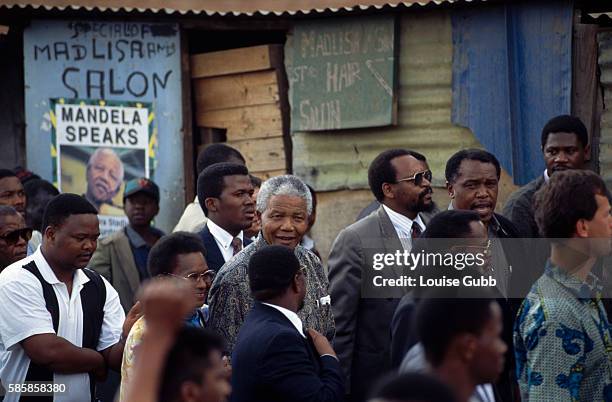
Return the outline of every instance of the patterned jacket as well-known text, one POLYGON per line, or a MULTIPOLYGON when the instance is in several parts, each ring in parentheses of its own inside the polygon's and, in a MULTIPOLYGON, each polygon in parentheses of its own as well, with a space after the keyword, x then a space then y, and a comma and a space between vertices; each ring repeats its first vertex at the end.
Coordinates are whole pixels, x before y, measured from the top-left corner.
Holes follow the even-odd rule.
MULTIPOLYGON (((216 276, 209 293, 209 299, 210 317, 207 325, 225 339, 227 351, 231 354, 235 344, 240 329, 253 304, 248 282, 248 263, 252 255, 259 249, 268 244, 260 233, 256 240, 224 264, 216 276)), ((328 295, 328 281, 320 260, 314 253, 298 245, 295 249, 295 254, 301 265, 306 268, 306 275, 307 289, 303 308, 298 314, 305 327, 315 329, 324 335, 331 341, 335 333, 335 326, 328 295)))
POLYGON ((549 260, 544 274, 534 285, 521 307, 515 323, 514 336, 517 375, 523 401, 612 401, 612 333, 605 310, 603 306, 597 278, 591 274, 584 282, 552 265, 549 260))

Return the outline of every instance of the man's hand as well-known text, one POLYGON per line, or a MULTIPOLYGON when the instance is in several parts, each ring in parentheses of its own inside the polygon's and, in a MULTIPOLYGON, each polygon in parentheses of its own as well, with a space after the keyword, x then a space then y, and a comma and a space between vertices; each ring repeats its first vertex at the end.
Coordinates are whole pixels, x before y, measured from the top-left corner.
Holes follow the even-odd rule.
POLYGON ((143 315, 142 306, 141 302, 137 301, 128 313, 124 322, 122 331, 123 339, 125 340, 129 334, 130 331, 135 322, 143 315))
POLYGON ((332 347, 327 338, 317 331, 313 329, 308 329, 309 334, 320 357, 321 356, 326 355, 330 355, 337 358, 336 354, 332 347))
POLYGON ((193 308, 193 303, 191 295, 193 291, 189 286, 187 281, 170 278, 157 278, 152 280, 144 287, 142 297, 140 298, 148 327, 153 334, 158 330, 174 334, 183 324, 185 318, 193 308))

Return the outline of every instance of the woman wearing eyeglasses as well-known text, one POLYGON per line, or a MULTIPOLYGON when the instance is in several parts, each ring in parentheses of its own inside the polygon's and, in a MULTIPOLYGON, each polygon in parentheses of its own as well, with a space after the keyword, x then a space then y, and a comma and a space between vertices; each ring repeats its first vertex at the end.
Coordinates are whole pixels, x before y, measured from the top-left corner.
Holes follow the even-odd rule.
POLYGON ((0 271, 14 262, 26 257, 27 251, 27 244, 32 235, 32 228, 27 228, 23 216, 17 212, 17 210, 9 206, 0 206, 0 271))
MULTIPOLYGON (((150 251, 147 267, 151 277, 162 276, 173 277, 188 284, 192 292, 193 308, 185 318, 185 325, 204 328, 208 318, 208 308, 205 304, 207 295, 215 275, 215 271, 208 268, 205 258, 206 251, 199 237, 193 234, 184 232, 176 232, 170 235, 162 237, 150 251)), ((138 347, 141 343, 146 323, 146 315, 134 324, 127 338, 122 361, 122 377, 120 393, 120 401, 125 401, 125 395, 126 385, 129 380, 135 357, 138 353, 138 347)))

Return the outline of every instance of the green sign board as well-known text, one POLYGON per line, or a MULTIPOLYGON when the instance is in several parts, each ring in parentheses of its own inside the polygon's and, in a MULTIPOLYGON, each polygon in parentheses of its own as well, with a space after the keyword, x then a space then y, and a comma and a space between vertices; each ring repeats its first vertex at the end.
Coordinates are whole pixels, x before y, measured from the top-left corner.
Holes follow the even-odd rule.
POLYGON ((364 16, 356 18, 316 20, 297 23, 287 41, 285 53, 285 60, 290 89, 291 117, 291 131, 311 131, 383 126, 396 123, 396 59, 395 52, 397 39, 394 16, 364 16))

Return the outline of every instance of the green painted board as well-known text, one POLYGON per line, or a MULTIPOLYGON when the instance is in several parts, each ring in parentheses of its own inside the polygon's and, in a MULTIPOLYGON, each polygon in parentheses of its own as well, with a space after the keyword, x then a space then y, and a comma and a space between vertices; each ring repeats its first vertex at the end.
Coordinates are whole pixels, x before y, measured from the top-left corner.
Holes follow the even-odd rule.
POLYGON ((395 17, 383 15, 301 21, 296 24, 285 46, 285 61, 289 84, 289 96, 291 107, 291 131, 312 131, 384 126, 396 123, 397 108, 396 95, 396 40, 395 17))

